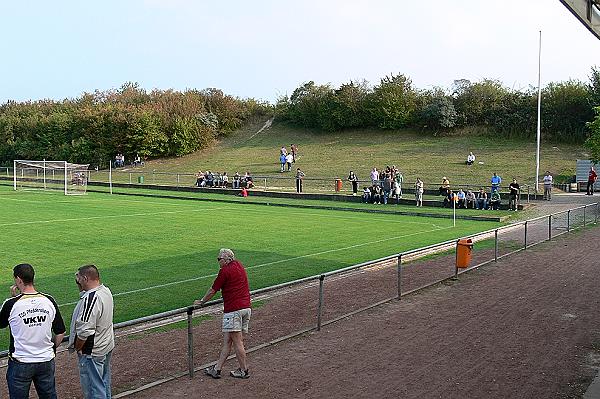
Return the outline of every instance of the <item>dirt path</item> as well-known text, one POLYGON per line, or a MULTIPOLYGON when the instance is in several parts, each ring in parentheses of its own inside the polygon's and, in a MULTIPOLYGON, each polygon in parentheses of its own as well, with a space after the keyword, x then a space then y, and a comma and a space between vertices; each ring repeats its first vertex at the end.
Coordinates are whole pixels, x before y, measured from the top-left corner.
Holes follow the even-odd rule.
MULTIPOLYGON (((189 397, 228 397, 241 394, 248 398, 292 397, 297 398, 337 397, 470 398, 580 398, 597 371, 600 343, 600 295, 597 288, 600 284, 598 253, 600 228, 593 228, 546 243, 461 277, 458 282, 441 285, 327 326, 323 331, 288 341, 252 354, 250 358, 252 377, 244 382, 227 378, 212 380, 200 375, 191 380, 183 378, 139 394, 137 398, 189 397)), ((282 324, 306 304, 297 303, 280 315, 282 324)), ((373 286, 374 296, 380 289, 373 286)), ((234 368, 234 361, 226 365, 234 368)))

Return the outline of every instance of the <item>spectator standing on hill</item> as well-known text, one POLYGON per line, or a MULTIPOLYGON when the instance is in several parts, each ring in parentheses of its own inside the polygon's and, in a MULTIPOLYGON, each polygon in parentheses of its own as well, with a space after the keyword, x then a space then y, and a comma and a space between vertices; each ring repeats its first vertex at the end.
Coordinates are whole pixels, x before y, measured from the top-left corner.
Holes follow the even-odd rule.
POLYGON ((475 156, 472 151, 471 151, 467 157, 466 165, 473 165, 475 161, 475 156))
POLYGON ((293 157, 291 153, 289 154, 287 154, 286 157, 287 170, 290 171, 291 171, 293 161, 293 157))
POLYGON ((298 148, 296 144, 291 144, 290 149, 293 159, 294 164, 296 161, 297 156, 298 152, 298 148))
POLYGON ((284 146, 282 146, 280 150, 280 153, 285 156, 288 153, 286 147, 284 146))
POLYGON ((399 194, 399 198, 403 197, 402 196, 402 189, 403 179, 403 175, 400 171, 396 169, 394 179, 398 186, 399 194))
POLYGON ((232 377, 245 379, 249 378, 249 373, 243 339, 243 335, 248 333, 251 310, 251 304, 248 279, 247 274, 241 262, 235 259, 233 251, 229 249, 221 249, 217 258, 220 268, 217 276, 212 285, 207 291, 203 298, 195 301, 194 305, 201 306, 212 298, 217 292, 221 291, 224 305, 222 325, 223 342, 219 358, 215 365, 204 370, 205 374, 216 379, 221 378, 221 370, 233 347, 239 365, 239 369, 229 372, 232 377))
POLYGON ((383 189, 383 204, 387 204, 389 198, 390 198, 392 191, 392 181, 391 177, 389 173, 386 173, 384 179, 382 187, 383 189))
POLYGON ((10 327, 10 342, 8 362, 6 377, 10 398, 28 398, 32 381, 39 398, 53 399, 57 397, 55 382, 55 355, 56 349, 62 341, 65 331, 65 326, 57 304, 51 296, 38 292, 34 285, 34 268, 28 264, 19 264, 13 268, 14 285, 10 287, 11 298, 5 300, 0 311, 0 328, 10 327))
POLYGON ((371 199, 371 192, 368 186, 365 186, 364 185, 362 198, 364 203, 369 203, 371 199))
POLYGON ((491 180, 491 192, 499 191, 500 185, 502 181, 501 177, 497 175, 498 174, 494 172, 492 177, 491 180))
POLYGON ((402 192, 400 187, 401 187, 396 180, 394 180, 392 186, 392 195, 395 196, 396 200, 396 204, 398 205, 402 196, 402 192))
POLYGON ((71 322, 69 341, 69 349, 77 352, 81 387, 85 398, 104 399, 111 399, 111 359, 114 346, 113 313, 113 297, 110 289, 101 283, 99 271, 95 265, 86 265, 79 268, 75 276, 75 280, 80 292, 80 298, 74 310, 71 322))
POLYGON ((509 191, 509 210, 517 211, 518 207, 518 201, 520 193, 520 187, 518 183, 517 182, 516 178, 514 178, 509 186, 510 193, 509 191))
POLYGON ((468 210, 469 206, 473 209, 477 208, 476 207, 476 197, 474 193, 470 190, 468 190, 465 196, 465 206, 468 210))
POLYGON ((355 196, 357 195, 358 187, 358 179, 354 172, 352 171, 350 171, 347 180, 351 183, 352 187, 353 195, 355 196))
POLYGON ((206 186, 209 187, 214 187, 214 174, 209 170, 206 171, 205 176, 206 186))
POLYGON ((546 174, 543 179, 544 189, 544 199, 550 201, 551 199, 551 194, 553 182, 553 177, 549 171, 547 171, 546 174))
POLYGON ((280 171, 282 174, 285 170, 286 162, 286 155, 282 153, 280 155, 280 171))
POLYGON ((477 201, 476 202, 477 206, 475 207, 480 210, 487 210, 488 204, 488 198, 487 194, 482 187, 480 189, 476 197, 477 201))
POLYGON ((379 173, 377 169, 377 168, 374 167, 371 172, 370 175, 370 179, 371 177, 372 184, 374 184, 378 183, 379 179, 379 173))
POLYGON ((591 166, 588 175, 587 187, 586 191, 587 191, 586 195, 593 195, 594 193, 594 185, 597 179, 597 175, 595 171, 593 166, 591 166))
POLYGON ((295 179, 296 177, 296 187, 297 193, 302 193, 303 189, 303 180, 305 176, 305 173, 300 170, 302 169, 298 168, 297 169, 296 174, 295 179))
POLYGON ((424 185, 423 181, 419 178, 417 178, 415 184, 415 192, 416 206, 418 207, 422 207, 423 205, 423 199, 424 185))

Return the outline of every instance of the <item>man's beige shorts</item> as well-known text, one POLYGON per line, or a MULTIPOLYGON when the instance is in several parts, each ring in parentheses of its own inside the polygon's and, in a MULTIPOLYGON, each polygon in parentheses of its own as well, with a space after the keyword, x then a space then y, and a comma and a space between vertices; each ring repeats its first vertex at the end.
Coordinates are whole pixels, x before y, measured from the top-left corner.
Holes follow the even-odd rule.
POLYGON ((241 332, 247 333, 248 331, 249 323, 251 315, 251 308, 246 308, 240 310, 223 314, 222 332, 241 332))

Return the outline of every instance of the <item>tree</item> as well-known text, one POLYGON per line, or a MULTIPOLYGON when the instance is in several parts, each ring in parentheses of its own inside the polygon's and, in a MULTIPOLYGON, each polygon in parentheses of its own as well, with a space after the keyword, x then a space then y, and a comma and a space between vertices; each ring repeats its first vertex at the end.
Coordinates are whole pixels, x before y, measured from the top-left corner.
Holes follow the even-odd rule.
POLYGON ((413 121, 417 107, 417 94, 412 85, 412 81, 407 77, 401 74, 387 76, 381 80, 379 85, 375 87, 370 96, 369 106, 371 115, 373 120, 377 126, 383 129, 398 129, 408 127, 413 121))
POLYGON ((591 158, 594 163, 600 162, 600 107, 596 107, 594 110, 596 115, 593 121, 588 123, 587 125, 591 132, 590 136, 588 138, 585 143, 585 146, 590 149, 591 153, 591 158))
POLYGON ((420 97, 421 101, 420 111, 418 111, 416 120, 418 125, 422 128, 436 132, 447 129, 450 129, 456 126, 458 115, 456 111, 451 97, 447 96, 441 88, 437 88, 433 90, 421 93, 420 97))

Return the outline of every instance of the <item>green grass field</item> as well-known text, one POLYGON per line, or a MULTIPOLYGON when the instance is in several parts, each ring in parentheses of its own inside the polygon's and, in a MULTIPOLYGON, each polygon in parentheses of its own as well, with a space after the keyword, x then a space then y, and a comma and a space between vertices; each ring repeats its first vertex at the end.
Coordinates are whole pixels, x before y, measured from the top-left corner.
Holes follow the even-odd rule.
POLYGON ((219 247, 231 247, 248 269, 251 290, 340 268, 494 227, 497 223, 459 220, 453 229, 451 219, 284 207, 269 207, 262 205, 110 195, 102 193, 90 193, 84 196, 65 196, 58 193, 40 192, 13 192, 9 186, 0 186, 0 201, 3 211, 0 215, 0 225, 3 230, 2 274, 0 281, 7 295, 12 281, 12 267, 23 261, 35 266, 37 289, 54 295, 67 322, 78 297, 74 277, 75 270, 83 264, 92 263, 99 267, 104 282, 115 294, 115 322, 124 321, 188 305, 204 293, 218 271, 216 259, 219 247))

